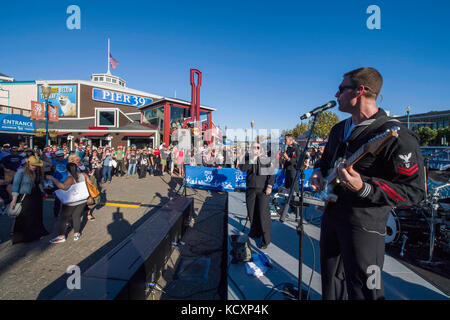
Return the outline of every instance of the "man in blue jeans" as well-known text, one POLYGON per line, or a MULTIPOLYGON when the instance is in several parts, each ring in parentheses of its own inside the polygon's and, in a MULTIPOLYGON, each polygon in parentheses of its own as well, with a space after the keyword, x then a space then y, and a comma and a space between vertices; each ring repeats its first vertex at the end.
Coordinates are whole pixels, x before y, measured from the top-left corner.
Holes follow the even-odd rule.
POLYGON ((111 152, 109 148, 108 149, 107 148, 103 157, 103 176, 104 182, 105 184, 108 180, 110 184, 111 182, 112 170, 112 166, 111 161, 113 160, 111 152))

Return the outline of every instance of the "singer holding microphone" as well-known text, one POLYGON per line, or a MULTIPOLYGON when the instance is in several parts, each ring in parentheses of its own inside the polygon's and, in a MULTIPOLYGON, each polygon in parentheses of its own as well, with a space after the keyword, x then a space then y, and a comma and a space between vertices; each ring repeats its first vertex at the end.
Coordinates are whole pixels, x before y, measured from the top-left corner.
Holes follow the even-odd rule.
POLYGON ((258 248, 266 249, 271 240, 271 220, 269 206, 270 195, 272 191, 272 187, 275 181, 275 177, 273 167, 271 163, 271 159, 265 155, 261 155, 260 142, 254 142, 251 147, 250 153, 245 155, 244 159, 240 161, 239 169, 246 174, 246 202, 248 218, 251 224, 250 228, 249 237, 254 238, 263 238, 258 248))
POLYGON ((377 106, 376 101, 382 86, 382 77, 375 68, 359 68, 345 74, 336 94, 339 104, 339 110, 351 114, 351 117, 336 124, 332 129, 322 157, 315 166, 316 169, 310 179, 311 186, 317 190, 322 190, 324 178, 330 170, 335 170, 340 181, 333 191, 337 196, 337 201, 328 203, 322 217, 320 241, 320 254, 322 289, 322 297, 326 300, 346 299, 359 300, 375 300, 384 299, 383 282, 381 276, 384 261, 386 225, 389 212, 395 205, 410 206, 422 200, 424 196, 424 186, 423 161, 419 146, 419 140, 417 136, 397 121, 388 117, 385 111, 377 106), (342 164, 333 169, 334 161, 340 157, 349 158, 358 148, 377 135, 395 126, 400 127, 397 138, 393 139, 376 155, 368 154, 348 168, 344 168, 342 164))

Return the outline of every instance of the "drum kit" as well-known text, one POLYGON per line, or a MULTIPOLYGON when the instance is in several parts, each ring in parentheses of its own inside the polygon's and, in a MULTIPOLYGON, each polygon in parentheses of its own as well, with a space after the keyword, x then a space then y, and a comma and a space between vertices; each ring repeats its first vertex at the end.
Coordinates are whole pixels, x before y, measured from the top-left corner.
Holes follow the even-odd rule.
POLYGON ((400 256, 404 256, 407 248, 428 246, 428 260, 421 261, 426 264, 438 264, 441 262, 433 261, 433 255, 436 247, 446 254, 450 254, 450 197, 443 196, 444 190, 450 187, 450 180, 445 184, 432 188, 429 193, 427 189, 425 200, 415 206, 406 208, 398 207, 391 210, 389 214, 386 226, 386 230, 385 243, 390 246, 394 246, 401 245, 400 256))
MULTIPOLYGON (((433 265, 443 263, 433 260, 433 255, 436 248, 446 255, 450 255, 450 179, 444 174, 438 174, 435 172, 429 175, 434 179, 428 179, 428 173, 426 170, 426 181, 428 181, 426 188, 426 196, 424 200, 418 204, 412 207, 399 207, 393 208, 390 212, 387 220, 385 242, 387 246, 401 246, 400 256, 404 256, 407 249, 421 248, 428 247, 428 260, 422 261, 425 264, 433 265)), ((286 204, 288 193, 286 189, 281 188, 280 191, 272 195, 269 207, 272 218, 278 217, 286 204)), ((306 206, 314 206, 317 208, 324 208, 325 202, 314 194, 306 192, 304 202, 306 206)), ((298 196, 293 199, 298 199, 298 196)))

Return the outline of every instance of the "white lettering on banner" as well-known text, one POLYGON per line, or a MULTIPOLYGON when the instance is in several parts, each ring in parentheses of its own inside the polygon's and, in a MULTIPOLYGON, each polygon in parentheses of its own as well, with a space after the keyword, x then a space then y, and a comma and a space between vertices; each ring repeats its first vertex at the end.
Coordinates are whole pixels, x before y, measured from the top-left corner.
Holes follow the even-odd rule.
POLYGON ((32 127, 32 123, 30 122, 26 122, 15 120, 8 119, 4 119, 3 122, 4 125, 10 125, 23 126, 32 127))
POLYGON ((118 103, 128 105, 138 106, 142 106, 153 101, 151 98, 140 97, 138 96, 126 94, 125 93, 106 90, 96 88, 92 88, 92 98, 93 100, 109 102, 114 103, 118 103))
POLYGON ((111 95, 110 91, 104 90, 102 90, 103 94, 103 99, 106 100, 108 96, 109 97, 111 95))
POLYGON ((73 88, 71 87, 61 87, 59 89, 61 94, 62 93, 71 93, 73 92, 73 88))

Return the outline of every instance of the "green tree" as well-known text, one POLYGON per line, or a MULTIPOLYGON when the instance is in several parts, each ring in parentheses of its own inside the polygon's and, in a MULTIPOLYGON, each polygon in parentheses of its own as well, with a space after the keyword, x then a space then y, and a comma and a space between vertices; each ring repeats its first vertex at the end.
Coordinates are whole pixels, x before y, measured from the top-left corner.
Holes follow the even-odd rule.
POLYGON ((438 132, 436 129, 434 129, 427 127, 423 127, 413 131, 419 136, 421 143, 421 145, 426 146, 428 146, 430 142, 434 140, 437 136, 438 132))
POLYGON ((450 128, 448 127, 446 127, 444 128, 437 129, 437 135, 435 139, 432 142, 433 145, 441 146, 443 141, 444 136, 447 143, 450 142, 450 128))
MULTIPOLYGON (((319 116, 315 125, 313 134, 321 138, 326 139, 328 136, 333 126, 337 124, 339 122, 339 118, 338 117, 335 113, 331 112, 324 112, 319 115, 319 116)), ((311 118, 309 125, 311 126, 313 120, 311 118)))
POLYGON ((293 129, 291 133, 292 133, 294 139, 296 139, 301 135, 307 131, 308 131, 309 127, 308 124, 304 123, 299 123, 301 124, 297 124, 295 128, 293 129))

